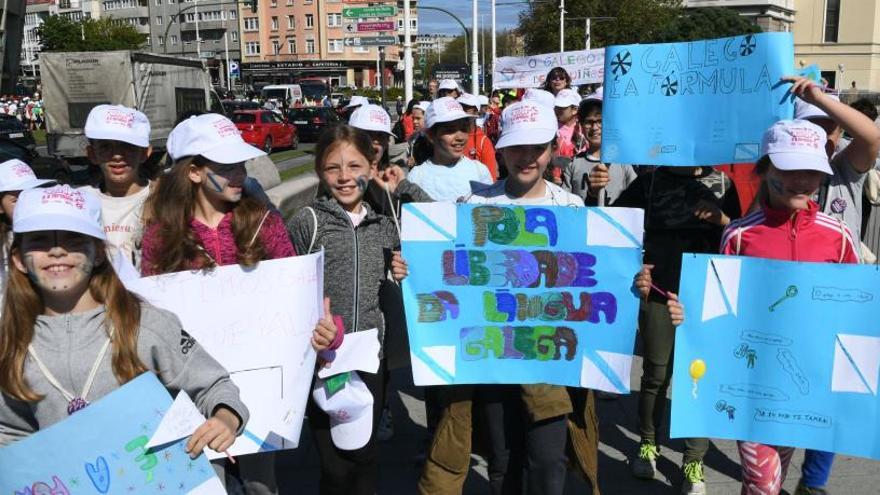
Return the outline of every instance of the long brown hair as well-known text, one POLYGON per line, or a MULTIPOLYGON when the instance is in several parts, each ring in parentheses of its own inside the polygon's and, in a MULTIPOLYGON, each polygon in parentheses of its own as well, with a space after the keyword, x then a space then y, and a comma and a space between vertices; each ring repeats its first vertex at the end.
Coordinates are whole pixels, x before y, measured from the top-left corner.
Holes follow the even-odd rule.
MULTIPOLYGON (((36 319, 45 309, 38 287, 21 271, 12 267, 9 271, 0 324, 0 391, 18 400, 33 402, 44 398, 31 389, 24 379, 24 366, 28 347, 33 338, 36 319)), ((92 271, 88 289, 95 300, 106 306, 105 327, 109 337, 110 328, 115 329, 112 339, 112 371, 121 385, 147 370, 136 353, 141 313, 141 300, 126 289, 116 274, 107 256, 104 242, 96 240, 96 252, 101 253, 92 271)), ((12 246, 13 253, 20 252, 21 234, 15 234, 12 246)))
POLYGON ((375 151, 372 146, 372 141, 368 133, 362 130, 346 124, 340 124, 326 128, 321 134, 315 147, 315 169, 320 179, 324 163, 329 153, 338 145, 343 143, 347 143, 353 146, 372 164, 375 158, 375 151))
MULTIPOLYGON (((188 177, 192 167, 200 168, 207 166, 211 162, 200 156, 182 157, 175 162, 170 171, 160 178, 155 192, 148 201, 145 210, 151 223, 158 223, 162 227, 157 230, 162 248, 158 251, 158 257, 151 268, 154 273, 168 273, 186 270, 194 266, 201 268, 213 268, 216 264, 203 250, 190 226, 195 207, 198 184, 192 182, 188 177)), ((238 254, 239 264, 249 267, 255 265, 266 256, 266 249, 257 233, 267 209, 262 203, 252 198, 242 197, 233 210, 232 230, 238 254)))

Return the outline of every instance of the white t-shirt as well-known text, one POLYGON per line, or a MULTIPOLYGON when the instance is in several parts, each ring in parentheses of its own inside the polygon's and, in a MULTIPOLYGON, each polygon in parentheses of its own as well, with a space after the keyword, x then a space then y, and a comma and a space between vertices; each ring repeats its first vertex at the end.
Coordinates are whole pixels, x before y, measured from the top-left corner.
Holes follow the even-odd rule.
POLYGON ((489 185, 494 182, 487 167, 482 163, 463 156, 457 163, 451 166, 438 165, 429 160, 413 168, 409 173, 407 179, 411 182, 419 186, 436 201, 455 201, 470 194, 472 190, 472 182, 489 185))
POLYGON ((143 215, 144 205, 150 193, 149 185, 131 196, 116 197, 105 194, 98 189, 88 186, 82 188, 93 194, 101 200, 104 231, 107 237, 108 250, 111 254, 117 251, 133 264, 136 269, 140 271, 141 255, 141 243, 144 231, 144 224, 143 215))
POLYGON ((466 203, 477 204, 508 204, 523 205, 546 206, 573 206, 580 207, 584 206, 583 200, 579 197, 546 180, 544 181, 546 188, 544 198, 517 198, 509 196, 505 191, 506 178, 488 187, 476 190, 466 199, 466 203))

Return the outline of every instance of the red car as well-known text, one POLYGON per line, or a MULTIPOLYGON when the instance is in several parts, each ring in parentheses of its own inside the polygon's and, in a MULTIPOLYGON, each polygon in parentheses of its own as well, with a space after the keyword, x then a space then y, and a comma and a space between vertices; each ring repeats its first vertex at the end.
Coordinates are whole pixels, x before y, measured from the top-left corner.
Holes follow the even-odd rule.
POLYGON ((296 127, 271 110, 247 110, 235 111, 232 115, 232 120, 240 131, 244 141, 269 153, 275 148, 281 148, 288 147, 294 149, 298 147, 299 141, 296 127))

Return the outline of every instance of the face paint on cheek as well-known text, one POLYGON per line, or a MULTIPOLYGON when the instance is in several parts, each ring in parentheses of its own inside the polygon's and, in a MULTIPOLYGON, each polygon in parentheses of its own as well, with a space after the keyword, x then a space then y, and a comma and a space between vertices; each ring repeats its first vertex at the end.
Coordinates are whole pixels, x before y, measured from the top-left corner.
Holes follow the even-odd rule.
POLYGON ((215 174, 211 172, 207 172, 207 177, 215 189, 216 192, 221 193, 223 192, 224 187, 220 185, 216 178, 215 174))
POLYGON ((24 259, 24 263, 27 270, 27 275, 31 282, 39 286, 40 284, 38 279, 36 275, 36 269, 34 260, 32 255, 25 255, 24 259))
POLYGON ((362 194, 365 193, 368 187, 368 180, 365 176, 361 175, 363 176, 359 176, 355 179, 358 187, 361 190, 362 194))

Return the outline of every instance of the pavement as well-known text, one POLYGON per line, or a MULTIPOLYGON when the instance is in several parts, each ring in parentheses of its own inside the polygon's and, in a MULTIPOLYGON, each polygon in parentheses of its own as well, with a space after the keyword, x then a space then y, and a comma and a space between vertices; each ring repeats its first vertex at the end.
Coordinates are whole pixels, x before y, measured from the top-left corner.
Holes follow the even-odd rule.
MULTIPOLYGON (((683 444, 680 440, 661 439, 661 457, 658 461, 658 474, 654 481, 637 480, 631 476, 627 460, 638 448, 637 419, 637 394, 641 373, 641 357, 634 360, 631 378, 633 393, 613 400, 599 400, 597 404, 600 420, 600 446, 599 469, 600 489, 603 494, 655 494, 662 495, 679 493, 683 444)), ((414 494, 421 471, 417 458, 428 441, 421 388, 413 386, 409 368, 393 371, 391 403, 395 434, 390 441, 380 444, 379 495, 414 494)), ((309 437, 308 427, 304 427, 300 448, 277 455, 280 494, 318 494, 319 464, 317 453, 309 437)), ((857 495, 880 494, 880 471, 875 461, 840 455, 836 460, 828 489, 834 495, 857 495)), ((736 495, 740 493, 740 466, 735 442, 714 440, 704 461, 708 495, 736 495)), ((485 460, 472 455, 472 462, 463 495, 489 494, 485 460)), ((798 450, 792 462, 782 493, 792 494, 800 476, 803 451, 798 450)), ((589 494, 589 487, 571 472, 567 481, 565 495, 589 494)))

